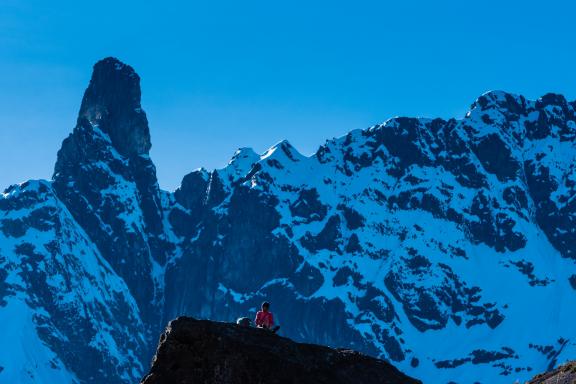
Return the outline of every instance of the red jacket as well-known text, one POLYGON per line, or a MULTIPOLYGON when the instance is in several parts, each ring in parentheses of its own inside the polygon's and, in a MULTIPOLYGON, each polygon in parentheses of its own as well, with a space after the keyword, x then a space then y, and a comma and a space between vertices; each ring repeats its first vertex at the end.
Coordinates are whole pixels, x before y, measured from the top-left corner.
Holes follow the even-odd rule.
POLYGON ((256 316, 255 323, 257 327, 270 328, 272 328, 274 324, 273 315, 271 312, 258 311, 256 316))

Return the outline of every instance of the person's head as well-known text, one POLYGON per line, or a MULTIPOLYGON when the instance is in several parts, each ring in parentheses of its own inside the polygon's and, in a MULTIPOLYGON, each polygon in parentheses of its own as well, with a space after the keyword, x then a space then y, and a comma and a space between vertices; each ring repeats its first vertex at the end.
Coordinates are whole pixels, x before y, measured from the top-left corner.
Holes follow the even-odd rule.
POLYGON ((270 307, 270 303, 268 302, 263 302, 261 306, 262 311, 267 312, 268 312, 270 307))

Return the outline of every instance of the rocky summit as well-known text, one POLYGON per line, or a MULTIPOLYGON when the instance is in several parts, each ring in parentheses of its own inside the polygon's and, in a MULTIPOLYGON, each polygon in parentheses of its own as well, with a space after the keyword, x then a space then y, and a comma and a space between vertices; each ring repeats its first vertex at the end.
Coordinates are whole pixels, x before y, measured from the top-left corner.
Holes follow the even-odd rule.
POLYGON ((253 316, 263 300, 270 301, 283 336, 302 342, 353 349, 389 361, 405 373, 429 383, 508 383, 529 380, 535 373, 547 371, 576 355, 576 196, 576 103, 554 93, 534 100, 497 90, 480 95, 461 119, 398 118, 324 142, 313 155, 304 156, 286 140, 259 154, 248 148, 240 148, 223 169, 197 169, 184 176, 177 191, 164 191, 158 185, 155 166, 149 155, 151 136, 146 115, 140 103, 140 80, 133 68, 111 57, 98 62, 82 101, 76 125, 58 152, 52 180, 33 180, 6 188, 0 197, 0 335, 4 345, 14 346, 0 352, 0 382, 41 383, 134 383, 142 378, 153 355, 158 335, 169 321, 181 315, 227 322, 242 316, 253 316))
POLYGON ((181 317, 171 322, 162 336, 150 371, 140 383, 145 384, 198 383, 229 384, 254 384, 258 383, 283 384, 417 384, 421 382, 408 377, 386 362, 348 350, 338 350, 311 344, 300 344, 261 329, 239 326, 235 324, 196 320, 192 318, 181 317))

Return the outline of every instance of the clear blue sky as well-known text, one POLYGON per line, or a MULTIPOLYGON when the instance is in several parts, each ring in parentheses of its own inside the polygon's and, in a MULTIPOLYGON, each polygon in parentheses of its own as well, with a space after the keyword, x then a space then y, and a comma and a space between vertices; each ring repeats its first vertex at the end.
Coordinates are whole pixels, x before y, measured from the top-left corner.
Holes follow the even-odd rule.
POLYGON ((574 25, 575 6, 573 1, 312 1, 76 1, 26 1, 0 0, 0 188, 31 178, 50 178, 59 144, 73 128, 81 99, 95 61, 113 55, 133 66, 142 77, 143 105, 149 116, 153 145, 152 153, 162 188, 175 189, 184 174, 198 167, 214 168, 224 166, 237 147, 250 146, 259 152, 285 138, 305 154, 311 154, 324 140, 398 116, 461 117, 473 100, 486 90, 501 89, 535 98, 549 91, 564 93, 571 100, 576 97, 576 31, 574 25))

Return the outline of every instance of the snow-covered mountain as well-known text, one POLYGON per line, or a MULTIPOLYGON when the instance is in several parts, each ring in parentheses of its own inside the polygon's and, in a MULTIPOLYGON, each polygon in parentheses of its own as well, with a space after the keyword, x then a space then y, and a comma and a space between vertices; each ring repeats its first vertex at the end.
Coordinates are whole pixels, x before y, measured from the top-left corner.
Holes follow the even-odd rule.
POLYGON ((199 169, 185 176, 176 192, 160 191, 148 152, 151 145, 146 116, 140 105, 139 77, 132 68, 110 57, 97 63, 81 106, 77 126, 59 149, 53 181, 32 181, 8 188, 0 199, 0 337, 17 347, 0 353, 0 381, 40 382, 125 383, 137 381, 145 370, 160 332, 168 321, 180 314, 226 321, 252 314, 263 299, 270 300, 284 334, 296 340, 354 348, 389 360, 405 372, 428 383, 508 383, 526 379, 576 355, 576 200, 576 104, 551 93, 535 101, 503 92, 488 92, 477 99, 463 119, 392 118, 384 123, 325 142, 312 156, 303 156, 285 140, 260 155, 247 148, 239 149, 225 168, 212 171, 199 169))

